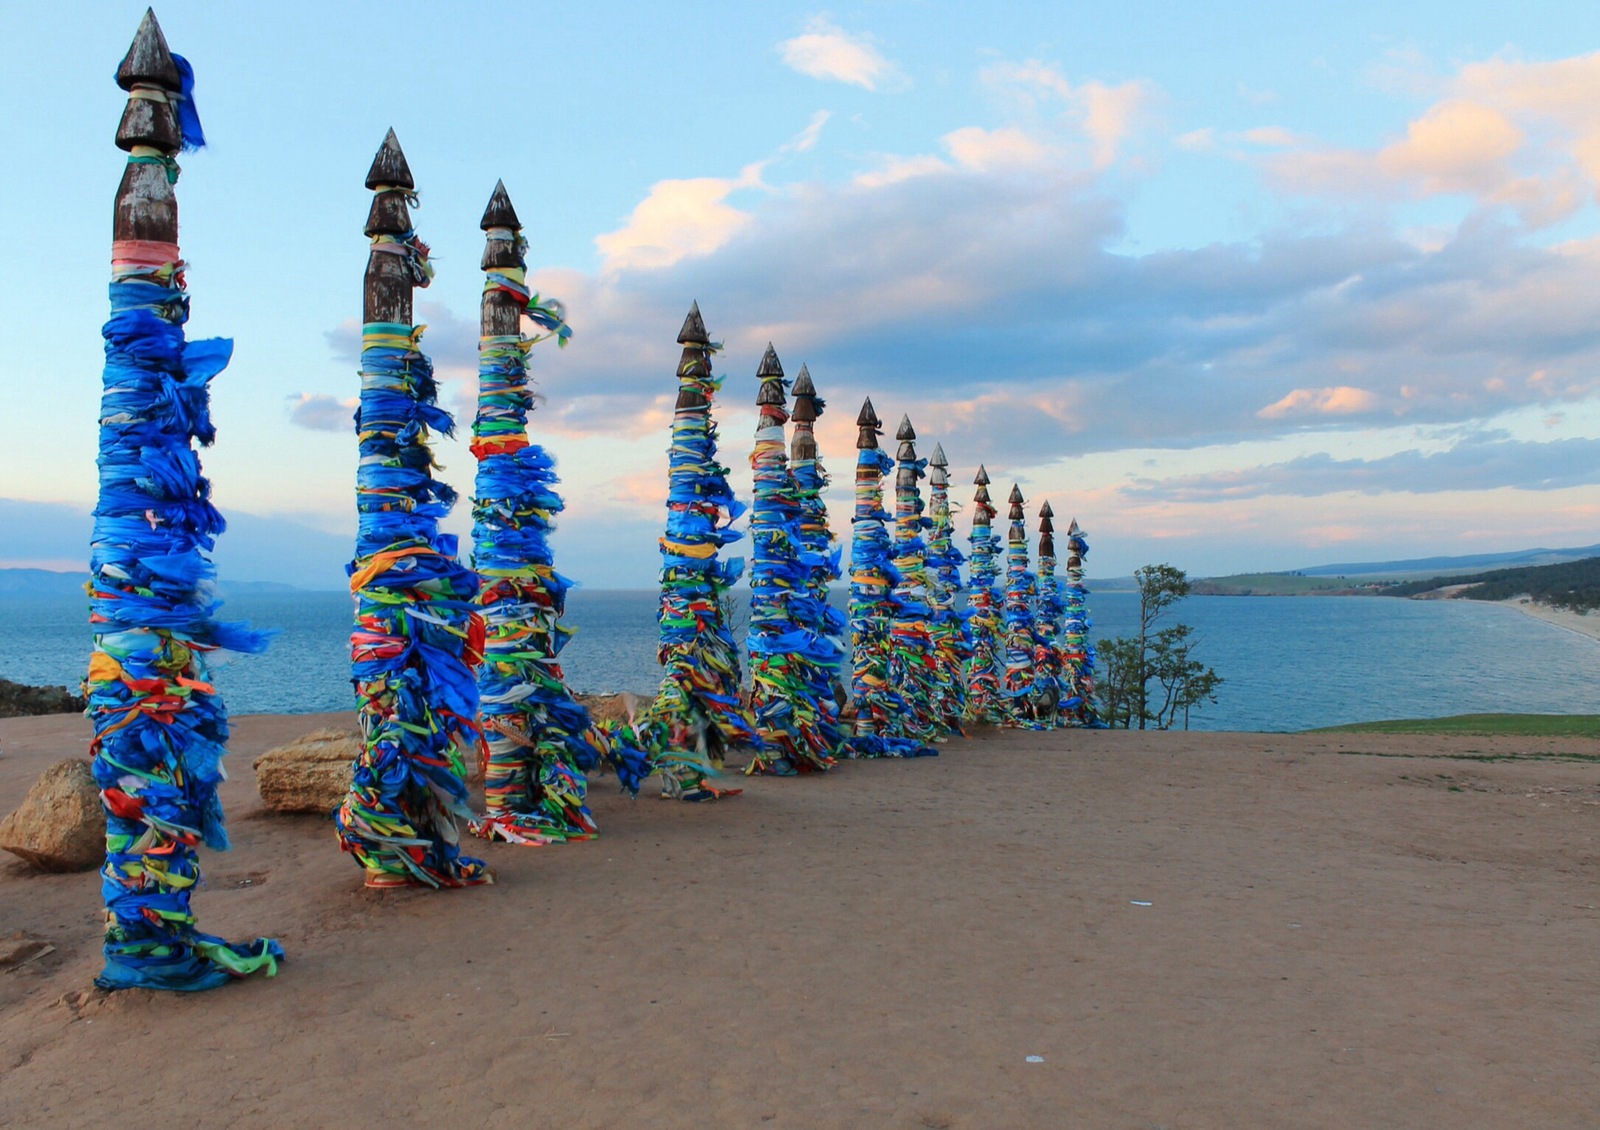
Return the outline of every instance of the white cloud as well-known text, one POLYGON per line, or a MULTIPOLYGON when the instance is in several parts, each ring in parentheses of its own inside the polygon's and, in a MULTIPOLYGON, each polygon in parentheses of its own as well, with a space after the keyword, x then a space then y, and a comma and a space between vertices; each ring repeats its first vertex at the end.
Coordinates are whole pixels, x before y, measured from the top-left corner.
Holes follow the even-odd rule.
POLYGON ((856 85, 873 92, 885 85, 901 86, 906 82, 898 69, 879 52, 870 36, 849 34, 822 15, 809 20, 805 33, 778 44, 783 62, 793 70, 810 77, 856 85))
POLYGON ((980 77, 983 83, 1027 118, 1040 114, 1058 116, 1072 125, 1088 143, 1090 165, 1099 170, 1114 165, 1124 147, 1148 113, 1157 95, 1154 86, 1139 79, 1114 85, 1094 80, 1074 84, 1057 66, 1035 59, 1019 62, 1006 61, 984 69, 980 77))
POLYGON ((688 256, 699 256, 711 253, 751 222, 751 215, 729 204, 727 198, 736 190, 761 186, 764 161, 747 165, 736 178, 705 177, 657 181, 644 200, 637 204, 623 228, 595 237, 606 272, 631 269, 651 270, 669 267, 688 256))
POLYGON ((1335 147, 1301 139, 1289 151, 1273 155, 1265 165, 1277 186, 1290 191, 1364 200, 1401 196, 1465 195, 1484 207, 1502 206, 1527 228, 1544 228, 1568 218, 1600 189, 1600 56, 1598 52, 1563 60, 1527 62, 1505 57, 1464 66, 1453 76, 1430 78, 1418 91, 1433 99, 1424 111, 1407 123, 1402 135, 1372 149, 1335 147))
POLYGON ((1032 137, 1019 127, 1013 126, 990 130, 972 126, 952 131, 941 139, 952 158, 963 168, 984 172, 1014 169, 1036 169, 1054 162, 1059 154, 1054 147, 1032 137))
POLYGON ((806 152, 815 147, 823 129, 832 116, 830 111, 820 110, 815 113, 806 127, 792 139, 781 147, 780 151, 788 153, 806 152))
POLYGON ((359 403, 359 398, 340 399, 327 394, 299 393, 288 398, 288 413, 290 421, 298 426, 313 430, 340 432, 353 431, 353 415, 359 403))

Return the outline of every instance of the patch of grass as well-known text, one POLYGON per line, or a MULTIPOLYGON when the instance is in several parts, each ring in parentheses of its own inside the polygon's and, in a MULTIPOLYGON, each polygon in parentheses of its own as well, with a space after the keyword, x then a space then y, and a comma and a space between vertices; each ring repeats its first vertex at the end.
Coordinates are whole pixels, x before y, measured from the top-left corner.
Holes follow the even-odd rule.
POLYGON ((1600 738, 1600 715, 1490 714, 1467 714, 1435 719, 1392 720, 1350 724, 1307 731, 1313 733, 1338 733, 1343 732, 1436 735, 1512 736, 1527 737, 1577 737, 1600 738))

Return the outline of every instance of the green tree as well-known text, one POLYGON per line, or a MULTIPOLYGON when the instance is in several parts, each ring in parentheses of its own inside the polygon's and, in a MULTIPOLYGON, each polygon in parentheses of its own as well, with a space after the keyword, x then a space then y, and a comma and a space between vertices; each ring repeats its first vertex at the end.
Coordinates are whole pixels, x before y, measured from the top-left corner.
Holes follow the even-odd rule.
POLYGON ((1193 656, 1199 641, 1188 624, 1162 625, 1164 616, 1191 591, 1186 572, 1166 564, 1144 566, 1133 573, 1141 594, 1138 635, 1105 640, 1097 650, 1104 666, 1099 691, 1103 709, 1102 716, 1109 727, 1170 729, 1181 714, 1186 729, 1190 711, 1214 700, 1223 679, 1193 656))

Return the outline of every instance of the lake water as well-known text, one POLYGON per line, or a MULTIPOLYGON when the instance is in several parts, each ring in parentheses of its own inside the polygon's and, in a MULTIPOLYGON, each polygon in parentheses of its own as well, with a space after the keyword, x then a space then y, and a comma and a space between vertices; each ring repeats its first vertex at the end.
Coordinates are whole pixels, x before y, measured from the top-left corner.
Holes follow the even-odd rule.
MULTIPOLYGON (((1180 602, 1173 616, 1194 626, 1201 640, 1199 657, 1225 678, 1216 704, 1190 715, 1194 729, 1280 731, 1389 718, 1433 717, 1472 712, 1600 713, 1600 643, 1534 619, 1507 607, 1466 601, 1413 601, 1389 598, 1195 597, 1180 602)), ((347 646, 351 601, 342 593, 303 593, 240 596, 229 601, 223 615, 282 631, 263 656, 236 657, 215 667, 216 682, 232 713, 307 713, 351 708, 347 646)), ((660 680, 655 661, 655 593, 574 590, 565 620, 579 632, 561 656, 575 690, 653 692, 660 680)), ((85 669, 90 640, 82 598, 0 601, 0 676, 22 683, 77 686, 85 669)), ((1113 592, 1089 596, 1094 639, 1130 634, 1136 626, 1137 594, 1113 592)))

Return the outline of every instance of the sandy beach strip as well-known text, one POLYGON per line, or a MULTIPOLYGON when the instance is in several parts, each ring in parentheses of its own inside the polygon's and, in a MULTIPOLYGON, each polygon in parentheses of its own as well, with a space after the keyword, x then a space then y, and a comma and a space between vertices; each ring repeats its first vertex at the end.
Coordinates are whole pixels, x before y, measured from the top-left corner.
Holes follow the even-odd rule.
MULTIPOLYGON (((1334 735, 981 732, 921 761, 850 763, 820 778, 748 781, 744 797, 703 807, 618 797, 610 780, 595 783, 600 840, 544 850, 485 844, 498 885, 460 892, 367 892, 322 818, 270 816, 256 799, 249 762, 263 750, 340 716, 238 718, 225 795, 235 850, 202 854, 209 885, 196 899, 202 929, 234 938, 275 933, 291 955, 280 975, 194 996, 97 992, 100 906, 97 875, 37 876, 15 861, 0 863, 0 934, 26 929, 58 947, 50 956, 0 976, 0 1126, 146 1125, 582 1127, 1063 1127, 1593 1126, 1600 1079, 1594 939, 1600 924, 1600 783, 1596 740, 1334 735)), ((47 764, 85 750, 85 720, 62 717, 0 721, 0 811, 9 811, 47 764)))
POLYGON ((1536 602, 1525 596, 1520 596, 1497 602, 1520 611, 1527 615, 1591 639, 1600 640, 1600 616, 1579 613, 1536 602))

